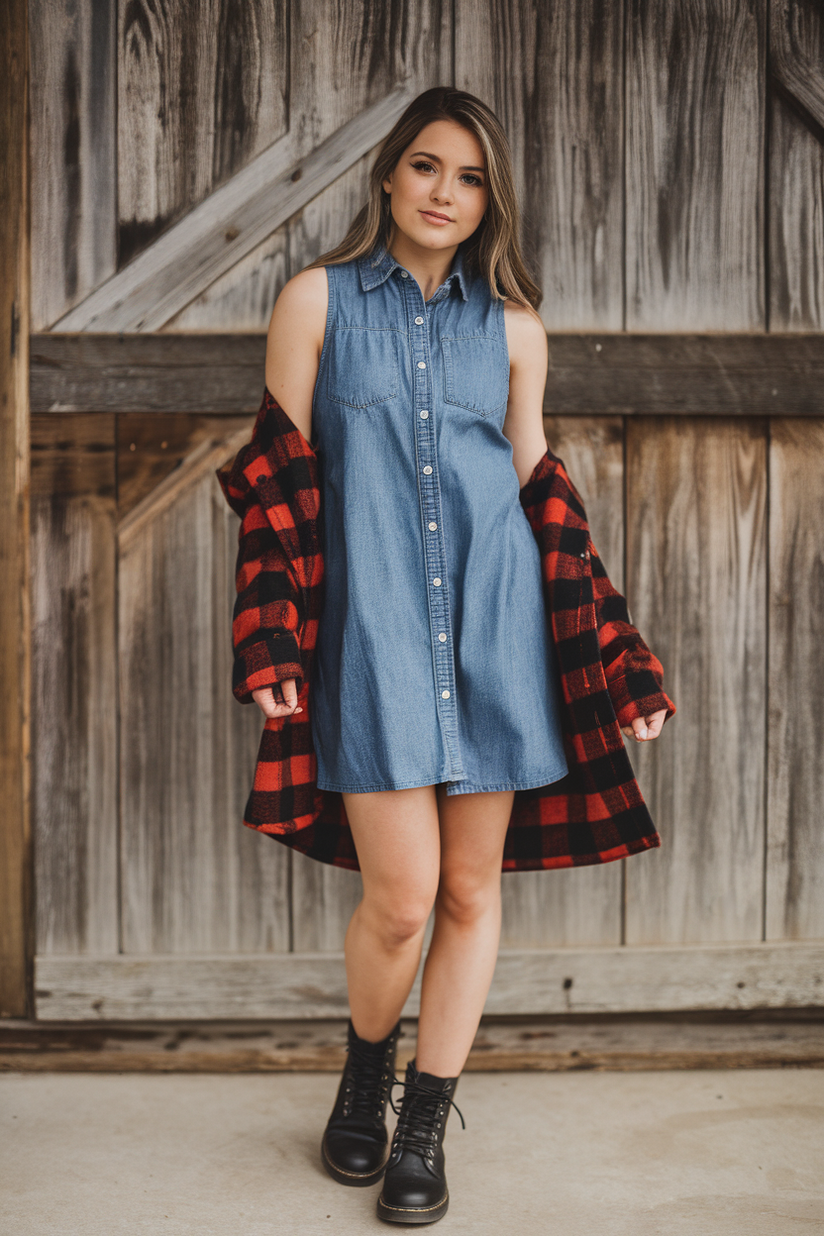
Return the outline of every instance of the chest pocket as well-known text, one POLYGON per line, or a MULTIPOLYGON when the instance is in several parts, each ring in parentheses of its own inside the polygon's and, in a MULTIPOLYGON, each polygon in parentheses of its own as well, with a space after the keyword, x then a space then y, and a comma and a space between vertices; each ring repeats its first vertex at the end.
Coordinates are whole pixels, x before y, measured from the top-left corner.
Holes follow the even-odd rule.
POLYGON ((447 402, 473 411, 484 417, 498 413, 507 404, 509 387, 509 368, 508 353, 497 335, 479 332, 472 334, 441 337, 444 371, 444 397, 447 402))
POLYGON ((329 342, 326 393, 331 401, 357 408, 364 408, 386 402, 398 395, 400 383, 400 366, 401 332, 390 328, 358 328, 342 327, 333 329, 329 342))

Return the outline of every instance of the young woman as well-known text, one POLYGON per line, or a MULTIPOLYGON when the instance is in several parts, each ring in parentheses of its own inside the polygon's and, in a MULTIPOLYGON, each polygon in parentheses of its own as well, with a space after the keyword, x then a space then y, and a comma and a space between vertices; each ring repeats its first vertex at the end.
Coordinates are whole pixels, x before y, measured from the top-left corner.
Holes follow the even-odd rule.
MULTIPOLYGON (((321 1148, 327 1170, 342 1184, 365 1185, 384 1177, 377 1213, 388 1222, 427 1223, 442 1218, 448 1203, 442 1144, 448 1112, 487 998, 500 940, 502 855, 515 792, 556 783, 569 771, 562 740, 559 674, 542 587, 540 553, 518 495, 547 449, 541 416, 548 357, 546 332, 536 311, 541 298, 518 253, 518 213, 507 141, 495 114, 473 95, 440 86, 416 98, 384 141, 372 170, 370 196, 341 244, 292 278, 280 293, 271 318, 266 359, 267 389, 319 455, 322 492, 326 589, 311 686, 311 719, 319 789, 342 793, 363 880, 363 896, 347 928, 345 953, 350 1009, 347 1062, 321 1148), (401 1014, 419 967, 426 924, 434 904, 434 929, 423 974, 416 1057, 409 1066, 390 1154, 385 1120, 401 1014)), ((294 677, 251 694, 268 720, 301 711, 294 677)), ((646 742, 659 734, 668 710, 660 709, 625 726, 625 734, 646 742)))

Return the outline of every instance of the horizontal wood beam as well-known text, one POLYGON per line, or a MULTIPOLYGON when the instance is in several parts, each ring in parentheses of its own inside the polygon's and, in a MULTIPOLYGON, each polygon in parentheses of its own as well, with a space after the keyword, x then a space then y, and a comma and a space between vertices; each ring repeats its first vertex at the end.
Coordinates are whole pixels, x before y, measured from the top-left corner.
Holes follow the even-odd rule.
MULTIPOLYGON (((824 942, 740 945, 543 950, 501 950, 485 1010, 486 1014, 620 1013, 693 1010, 793 1008, 824 1005, 824 942)), ((222 1018, 326 1018, 347 1015, 348 1002, 343 954, 294 953, 262 955, 201 956, 195 955, 83 957, 58 955, 37 957, 34 977, 37 1020, 89 1021, 222 1018)), ((404 1010, 405 1017, 419 1015, 420 973, 404 1010)))
MULTIPOLYGON (((463 1071, 545 1071, 824 1067, 824 1021, 821 1010, 781 1010, 754 1014, 750 1011, 631 1015, 568 1015, 529 1017, 483 1017, 463 1071)), ((0 1071, 197 1073, 325 1071, 339 1073, 345 1063, 346 1017, 340 1019, 113 1023, 0 1022, 0 1071)), ((417 1049, 417 1021, 403 1018, 396 1070, 400 1076, 417 1049)))
MULTIPOLYGON (((824 334, 549 334, 550 361, 545 401, 545 414, 661 415, 824 416, 824 334)), ((265 336, 258 334, 127 335, 39 334, 31 338, 31 400, 33 412, 186 412, 249 415, 258 410, 264 382, 265 336)))
POLYGON ((406 82, 340 127, 305 158, 294 162, 294 142, 289 134, 265 151, 155 240, 152 244, 53 325, 59 331, 151 332, 159 329, 366 154, 386 135, 413 97, 406 82))

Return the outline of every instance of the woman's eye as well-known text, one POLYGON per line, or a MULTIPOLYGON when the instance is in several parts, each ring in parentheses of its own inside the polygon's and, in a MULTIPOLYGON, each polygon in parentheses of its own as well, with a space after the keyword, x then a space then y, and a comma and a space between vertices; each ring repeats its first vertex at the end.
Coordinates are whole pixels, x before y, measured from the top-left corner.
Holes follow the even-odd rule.
POLYGON ((412 165, 416 170, 427 169, 433 170, 432 165, 424 161, 417 161, 412 165))
MULTIPOLYGON (((481 179, 472 173, 465 173, 461 178, 464 182, 469 181, 472 187, 482 187, 483 183, 481 179)), ((412 164, 413 168, 417 170, 435 170, 432 164, 423 160, 419 160, 412 164)))
POLYGON ((473 182, 473 186, 482 186, 482 182, 480 178, 470 173, 464 175, 464 179, 468 179, 473 182))

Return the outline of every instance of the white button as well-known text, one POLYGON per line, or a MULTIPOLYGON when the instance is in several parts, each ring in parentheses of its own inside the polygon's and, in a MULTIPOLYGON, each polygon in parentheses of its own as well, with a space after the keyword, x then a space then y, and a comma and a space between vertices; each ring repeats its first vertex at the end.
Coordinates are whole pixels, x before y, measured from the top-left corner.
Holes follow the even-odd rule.
POLYGON ((402 270, 401 273, 401 277, 404 278, 408 278, 408 272, 402 270))
POLYGON ((422 370, 426 368, 426 363, 421 361, 422 362, 418 362, 417 367, 422 370))
POLYGON ((432 582, 434 586, 439 586, 443 583, 440 577, 435 577, 432 582))
POLYGON ((424 474, 428 475, 432 473, 433 470, 431 466, 427 465, 423 468, 423 470, 424 474))
POLYGON ((433 530, 431 531, 437 530, 438 525, 434 522, 430 522, 428 525, 429 530, 433 530))
POLYGON ((447 699, 450 698, 450 693, 448 690, 444 690, 441 694, 443 699, 447 699))
POLYGON ((427 419, 429 415, 429 414, 428 410, 423 409, 425 410, 421 410, 420 414, 420 418, 423 419, 427 419))
POLYGON ((419 325, 424 323, 424 318, 419 316, 415 318, 415 323, 419 325))
POLYGON ((444 633, 440 633, 438 637, 439 641, 443 643, 447 641, 447 635, 444 633))

